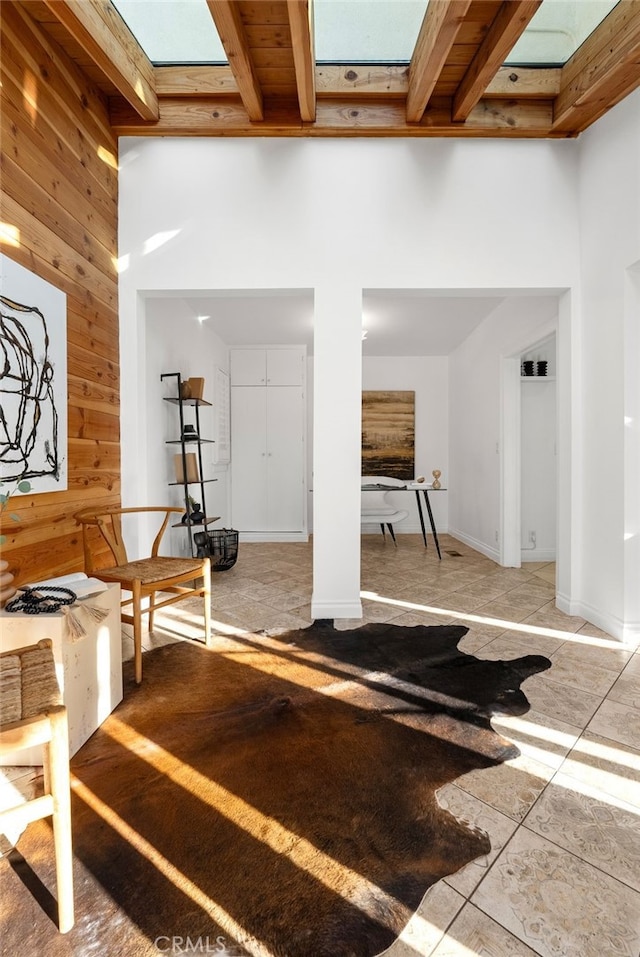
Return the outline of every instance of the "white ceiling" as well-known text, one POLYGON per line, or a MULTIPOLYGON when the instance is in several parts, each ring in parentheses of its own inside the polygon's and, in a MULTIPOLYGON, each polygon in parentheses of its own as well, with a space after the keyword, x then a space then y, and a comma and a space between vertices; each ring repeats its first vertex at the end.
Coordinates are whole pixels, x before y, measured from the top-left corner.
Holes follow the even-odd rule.
MULTIPOLYGON (((506 299, 543 294, 541 290, 467 290, 464 294, 445 291, 395 289, 363 291, 363 327, 368 333, 362 345, 364 356, 447 356, 506 299)), ((179 299, 184 310, 194 316, 207 316, 206 322, 227 345, 305 344, 309 354, 313 354, 313 292, 309 290, 236 290, 194 294, 174 292, 170 299, 179 299)), ((148 303, 161 305, 153 295, 148 303)), ((547 296, 555 291, 545 290, 547 296)))
POLYGON ((456 349, 487 316, 502 302, 502 296, 471 297, 431 295, 423 291, 403 290, 365 291, 363 298, 363 326, 368 335, 363 343, 363 356, 446 356, 456 349))
POLYGON ((186 301, 196 315, 209 315, 207 323, 228 345, 273 344, 306 344, 310 355, 313 351, 313 294, 311 290, 287 291, 255 290, 251 292, 221 293, 213 296, 185 297, 186 301))

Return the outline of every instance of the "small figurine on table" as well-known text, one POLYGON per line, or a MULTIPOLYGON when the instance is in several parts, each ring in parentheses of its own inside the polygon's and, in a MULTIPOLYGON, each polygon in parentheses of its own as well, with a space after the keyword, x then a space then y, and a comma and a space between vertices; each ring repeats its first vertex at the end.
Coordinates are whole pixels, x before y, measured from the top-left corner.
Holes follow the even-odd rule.
POLYGON ((433 478, 432 487, 434 489, 441 489, 441 484, 439 480, 441 475, 441 470, 436 469, 432 471, 433 478))

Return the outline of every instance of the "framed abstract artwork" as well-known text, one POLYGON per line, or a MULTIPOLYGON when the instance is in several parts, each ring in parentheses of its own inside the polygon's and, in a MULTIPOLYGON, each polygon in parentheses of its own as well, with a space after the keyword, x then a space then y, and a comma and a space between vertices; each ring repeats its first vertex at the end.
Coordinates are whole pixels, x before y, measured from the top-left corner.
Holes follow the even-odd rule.
POLYGON ((66 295, 57 288, 4 255, 0 255, 0 480, 6 485, 26 478, 31 483, 31 493, 63 490, 67 489, 67 368, 66 295))
POLYGON ((362 391, 362 474, 387 476, 403 480, 414 480, 415 441, 415 391, 362 391))

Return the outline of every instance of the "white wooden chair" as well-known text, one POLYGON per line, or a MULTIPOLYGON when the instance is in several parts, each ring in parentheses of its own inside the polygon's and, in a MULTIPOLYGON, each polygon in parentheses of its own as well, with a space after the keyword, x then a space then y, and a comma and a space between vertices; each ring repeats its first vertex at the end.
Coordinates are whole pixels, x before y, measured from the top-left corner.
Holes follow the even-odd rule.
POLYGON ((42 744, 43 750, 44 794, 0 812, 0 832, 11 838, 14 832, 20 834, 29 823, 52 815, 58 901, 58 924, 61 934, 68 931, 74 926, 74 899, 73 890, 68 725, 66 708, 63 703, 56 677, 51 640, 45 639, 34 645, 0 653, 0 756, 42 744))
POLYGON ((402 509, 397 509, 386 497, 393 487, 405 487, 406 483, 398 479, 382 476, 362 476, 361 481, 361 524, 379 524, 384 538, 385 534, 385 524, 389 531, 393 542, 397 546, 393 525, 404 520, 408 517, 409 511, 402 509))

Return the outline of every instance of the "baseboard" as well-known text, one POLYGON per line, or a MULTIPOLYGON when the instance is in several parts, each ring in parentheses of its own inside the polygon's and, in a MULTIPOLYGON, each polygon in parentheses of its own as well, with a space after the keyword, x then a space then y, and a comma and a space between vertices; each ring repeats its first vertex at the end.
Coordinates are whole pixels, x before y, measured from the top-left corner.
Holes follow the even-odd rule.
MULTIPOLYGON (((420 524, 406 521, 393 525, 395 535, 408 534, 422 534, 422 530, 420 524)), ((366 523, 361 525, 362 534, 381 534, 379 523, 366 523)), ((448 528, 442 527, 436 524, 436 530, 438 535, 448 534, 448 528)), ((428 523, 428 519, 425 515, 425 528, 428 535, 432 535, 432 531, 428 523)))
POLYGON ((314 601, 312 598, 311 609, 311 615, 314 620, 339 618, 350 619, 357 619, 363 617, 362 605, 360 601, 338 602, 340 601, 314 601))
MULTIPOLYGON (((407 534, 417 534, 421 535, 422 531, 419 523, 414 523, 405 521, 394 525, 394 532, 396 535, 407 534)), ((367 523, 361 525, 361 530, 362 534, 381 534, 379 523, 367 523)), ((436 524, 436 529, 438 536, 450 533, 448 527, 436 524)), ((432 532, 428 523, 428 519, 425 515, 425 527, 427 534, 431 536, 432 532)), ((309 530, 309 535, 313 534, 312 526, 309 530)), ((241 533, 245 535, 250 533, 241 533)))
POLYGON ((467 535, 458 529, 453 528, 448 530, 451 536, 484 555, 499 564, 500 560, 500 553, 498 548, 491 547, 486 544, 467 535))
POLYGON ((308 532, 283 532, 267 531, 263 532, 243 531, 239 531, 239 543, 246 542, 252 542, 256 543, 261 542, 283 543, 290 542, 307 542, 309 538, 308 532))
POLYGON ((554 562, 556 559, 556 551, 554 548, 544 549, 533 549, 523 548, 521 551, 521 563, 534 562, 554 562))
POLYGON ((567 596, 559 593, 556 597, 556 604, 559 610, 568 615, 582 618, 604 631, 616 640, 632 647, 637 647, 640 642, 640 622, 626 622, 616 616, 606 613, 585 601, 572 600, 567 596))

